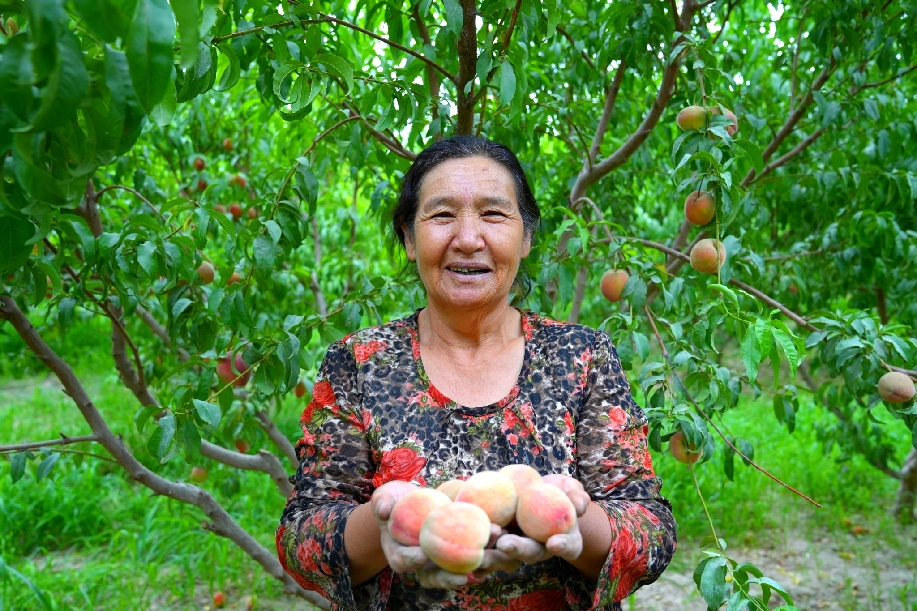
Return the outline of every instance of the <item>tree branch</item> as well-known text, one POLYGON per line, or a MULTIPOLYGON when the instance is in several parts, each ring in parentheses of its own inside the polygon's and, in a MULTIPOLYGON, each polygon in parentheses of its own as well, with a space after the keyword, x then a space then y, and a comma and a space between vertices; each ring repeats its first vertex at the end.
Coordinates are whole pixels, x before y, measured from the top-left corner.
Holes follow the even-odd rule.
MULTIPOLYGON (((427 82, 431 97, 431 103, 432 120, 436 121, 440 119, 439 112, 440 82, 437 73, 430 65, 425 66, 427 77, 427 82)), ((417 25, 418 30, 425 45, 432 45, 433 43, 427 26, 419 12, 420 3, 413 3, 412 10, 412 14, 417 25)), ((442 128, 433 139, 438 142, 442 137, 442 128)))
POLYGON ((474 109, 476 101, 473 82, 476 74, 477 50, 477 36, 475 20, 476 14, 476 0, 458 0, 463 14, 462 26, 457 43, 457 49, 459 64, 458 74, 455 80, 457 97, 457 117, 455 134, 468 135, 473 133, 474 109), (465 88, 470 84, 467 93, 465 88))
POLYGON ((244 454, 224 448, 202 439, 201 454, 216 461, 238 469, 263 472, 269 475, 277 486, 280 493, 284 498, 289 498, 294 488, 289 481, 289 476, 278 458, 269 451, 261 450, 255 455, 244 454))
POLYGON ((897 74, 893 76, 880 81, 863 84, 857 91, 858 92, 864 89, 879 87, 893 81, 898 79, 903 76, 917 69, 917 63, 901 71, 897 74))
POLYGON ((7 453, 18 452, 46 447, 86 442, 96 442, 100 439, 95 435, 90 435, 74 437, 68 437, 61 433, 61 438, 57 439, 35 442, 31 442, 19 444, 0 446, 0 453, 7 453))
POLYGON ((610 118, 615 106, 617 97, 627 68, 626 60, 622 59, 615 74, 611 83, 606 87, 605 96, 605 101, 602 114, 596 128, 592 142, 589 148, 587 163, 584 167, 584 171, 591 169, 595 162, 609 124, 610 118))
POLYGON ((765 176, 774 170, 786 164, 787 162, 801 153, 823 135, 828 130, 825 128, 820 128, 799 143, 790 151, 769 164, 763 169, 760 175, 755 175, 753 170, 748 173, 741 183, 742 186, 746 186, 765 176), (749 180, 748 184, 745 180, 749 180))
POLYGON ((264 410, 257 410, 255 415, 268 437, 281 451, 289 460, 293 466, 299 465, 299 460, 296 454, 294 446, 284 434, 277 428, 275 424, 269 416, 264 410))
POLYGON ((716 431, 726 444, 730 447, 746 462, 779 484, 818 507, 823 506, 770 473, 740 451, 726 436, 700 406, 696 402, 678 375, 656 326, 655 321, 648 306, 644 306, 644 310, 660 347, 665 360, 671 371, 671 375, 677 382, 680 389, 693 405, 696 413, 703 417, 716 431))
MULTIPOLYGON (((576 49, 576 44, 573 38, 562 25, 557 25, 555 30, 562 34, 576 49)), ((595 69, 595 64, 586 52, 585 49, 581 50, 581 55, 588 64, 590 68, 595 69)))
POLYGON ((230 539, 264 568, 266 572, 282 582, 285 590, 325 609, 329 608, 328 603, 316 594, 303 589, 283 570, 275 553, 268 550, 240 526, 207 491, 189 484, 169 481, 148 469, 136 459, 120 439, 114 435, 69 365, 50 348, 12 298, 4 296, 0 298, 0 319, 8 321, 29 348, 59 379, 100 443, 127 472, 133 479, 160 495, 199 507, 217 527, 220 534, 230 539))

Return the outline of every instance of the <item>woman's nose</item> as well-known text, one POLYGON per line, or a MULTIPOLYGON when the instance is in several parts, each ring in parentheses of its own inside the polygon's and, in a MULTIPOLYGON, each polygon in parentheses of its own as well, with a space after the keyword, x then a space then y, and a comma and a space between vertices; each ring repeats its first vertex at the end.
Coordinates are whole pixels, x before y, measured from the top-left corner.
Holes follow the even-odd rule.
POLYGON ((459 215, 457 219, 456 232, 454 239, 454 243, 457 248, 465 252, 473 252, 479 250, 484 247, 484 242, 482 232, 482 221, 475 215, 459 215))

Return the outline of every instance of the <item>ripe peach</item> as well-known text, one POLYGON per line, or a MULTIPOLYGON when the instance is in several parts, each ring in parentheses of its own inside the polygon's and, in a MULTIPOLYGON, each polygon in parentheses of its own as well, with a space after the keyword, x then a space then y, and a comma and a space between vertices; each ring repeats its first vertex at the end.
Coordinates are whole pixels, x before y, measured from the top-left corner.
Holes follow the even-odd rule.
POLYGON ((446 495, 436 490, 427 488, 422 488, 413 491, 401 498, 392 508, 388 524, 389 532, 395 540, 403 545, 418 546, 421 527, 430 512, 437 507, 452 503, 451 499, 446 495))
POLYGON ((421 528, 419 539, 422 550, 429 559, 445 570, 461 574, 472 571, 479 567, 483 560, 484 550, 490 539, 491 523, 485 511, 476 505, 463 502, 454 502, 438 507, 429 513, 421 528))
POLYGON ((234 202, 227 208, 235 220, 237 220, 241 218, 243 214, 243 210, 239 203, 234 202))
MULTIPOLYGON (((736 115, 730 110, 726 108, 725 112, 725 116, 732 121, 732 125, 726 126, 726 130, 729 135, 733 136, 737 133, 738 129, 738 124, 736 115)), ((718 106, 714 106, 710 108, 711 114, 716 115, 722 114, 718 106)))
POLYGON ((683 431, 678 431, 669 439, 670 451, 675 459, 685 464, 692 464, 697 462, 702 456, 702 451, 694 446, 690 446, 685 442, 683 431))
POLYGON ((459 491, 465 483, 461 480, 453 479, 442 483, 436 489, 444 494, 454 501, 459 491))
POLYGON ((197 272, 201 280, 201 284, 209 284, 213 282, 215 277, 215 270, 212 264, 208 261, 204 261, 197 269, 197 272))
POLYGON ((629 274, 623 270, 609 270, 604 273, 601 280, 600 287, 602 293, 610 302, 616 302, 620 300, 624 288, 629 278, 629 274))
POLYGON ((518 496, 532 484, 541 483, 542 477, 540 473, 528 465, 522 464, 511 464, 500 469, 500 473, 504 474, 512 480, 518 496))
POLYGON ((242 281, 243 277, 242 276, 239 272, 234 271, 230 277, 227 281, 227 286, 231 285, 238 282, 242 281))
POLYGON ((230 360, 229 356, 218 359, 216 370, 218 376, 224 383, 231 383, 236 386, 244 386, 248 381, 251 375, 251 370, 243 359, 241 354, 237 353, 233 362, 234 368, 230 364, 230 360))
POLYGON ((693 105, 687 107, 680 111, 676 119, 677 126, 685 131, 694 129, 697 130, 703 128, 706 124, 706 111, 702 106, 693 105))
POLYGON ((685 215, 688 221, 694 225, 701 226, 708 224, 715 217, 716 209, 715 200, 711 194, 703 191, 697 190, 690 193, 685 200, 684 207, 685 215))
POLYGON ((513 481, 507 475, 494 471, 482 471, 471 476, 460 489, 455 498, 455 502, 468 502, 482 508, 488 516, 490 521, 501 526, 505 526, 511 522, 516 512, 517 494, 513 481))
POLYGON ((912 379, 904 373, 896 372, 889 372, 882 376, 878 383, 878 391, 883 400, 892 403, 903 403, 911 400, 915 395, 915 385, 912 379))
POLYGON ((724 245, 716 239, 701 239, 692 249, 690 253, 690 265, 698 272, 715 274, 726 260, 726 253, 724 245))
POLYGON ((516 519, 519 526, 526 536, 541 542, 546 542, 551 536, 570 532, 576 524, 576 511, 572 502, 560 488, 549 484, 537 483, 529 486, 520 496, 517 508, 516 519))

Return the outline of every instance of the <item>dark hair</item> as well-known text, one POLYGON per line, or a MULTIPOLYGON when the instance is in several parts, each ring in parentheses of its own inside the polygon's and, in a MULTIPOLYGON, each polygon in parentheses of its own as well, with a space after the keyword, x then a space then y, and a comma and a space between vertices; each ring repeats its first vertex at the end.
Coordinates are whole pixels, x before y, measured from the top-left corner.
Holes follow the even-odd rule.
MULTIPOLYGON (((525 237, 532 241, 540 223, 540 210, 518 159, 512 151, 503 145, 481 137, 469 135, 452 136, 433 144, 419 154, 402 180, 398 202, 391 214, 391 229, 401 248, 405 247, 404 226, 412 232, 419 201, 419 194, 425 176, 435 167, 448 160, 475 157, 483 157, 496 162, 505 168, 513 179, 525 237)), ((527 296, 531 282, 521 264, 512 289, 527 296)))

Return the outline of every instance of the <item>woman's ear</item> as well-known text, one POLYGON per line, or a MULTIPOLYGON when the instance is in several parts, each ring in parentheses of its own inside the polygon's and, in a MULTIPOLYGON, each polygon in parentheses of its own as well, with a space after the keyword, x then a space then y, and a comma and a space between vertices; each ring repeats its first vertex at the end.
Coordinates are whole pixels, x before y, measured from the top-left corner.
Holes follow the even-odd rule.
POLYGON ((531 244, 532 240, 530 234, 529 236, 527 231, 524 236, 521 255, 522 259, 526 258, 530 253, 531 249, 531 244))
POLYGON ((410 261, 416 261, 416 251, 413 242, 413 238, 406 224, 402 224, 401 228, 404 236, 404 240, 406 252, 407 256, 410 261))

